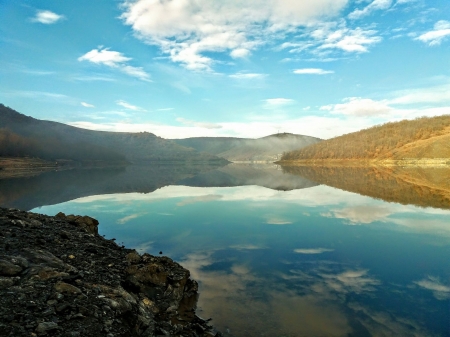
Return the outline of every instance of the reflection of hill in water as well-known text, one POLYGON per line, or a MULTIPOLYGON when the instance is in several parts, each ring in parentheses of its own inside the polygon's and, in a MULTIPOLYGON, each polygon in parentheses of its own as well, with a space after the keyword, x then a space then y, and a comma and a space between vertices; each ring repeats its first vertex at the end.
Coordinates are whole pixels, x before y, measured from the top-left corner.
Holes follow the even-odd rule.
POLYGON ((178 181, 215 168, 218 166, 198 165, 187 166, 175 165, 154 165, 150 166, 131 166, 120 168, 84 169, 42 173, 37 176, 25 178, 0 179, 0 206, 17 208, 27 210, 46 205, 56 204, 82 197, 93 195, 136 192, 141 193, 148 193, 167 185, 174 184, 178 181))
POLYGON ((219 187, 242 186, 255 185, 277 190, 289 190, 306 188, 318 185, 311 181, 293 174, 286 173, 279 169, 274 165, 233 164, 229 165, 210 171, 199 174, 194 177, 185 179, 178 182, 180 184, 189 186, 208 187, 219 187))
POLYGON ((411 204, 423 207, 430 207, 450 209, 450 169, 438 167, 427 168, 377 167, 366 167, 362 168, 348 167, 332 167, 316 166, 312 167, 302 166, 283 166, 283 171, 287 173, 298 175, 319 183, 367 196, 382 199, 389 202, 395 202, 403 204, 411 204))
POLYGON ((29 210, 40 206, 57 204, 78 198, 94 195, 121 193, 149 193, 166 185, 181 185, 202 187, 257 185, 280 190, 287 190, 311 187, 317 185, 301 177, 284 173, 273 165, 261 165, 256 167, 248 165, 231 165, 217 169, 217 166, 203 165, 155 165, 141 166, 137 165, 120 168, 82 169, 53 172, 46 172, 33 177, 0 179, 0 206, 29 210))

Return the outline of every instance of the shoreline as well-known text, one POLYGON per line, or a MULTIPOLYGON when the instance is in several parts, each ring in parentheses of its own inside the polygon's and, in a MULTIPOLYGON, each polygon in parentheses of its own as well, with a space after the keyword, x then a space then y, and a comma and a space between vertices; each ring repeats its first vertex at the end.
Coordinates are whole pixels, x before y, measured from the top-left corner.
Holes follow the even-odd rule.
POLYGON ((341 166, 350 167, 446 167, 450 168, 450 158, 425 158, 421 159, 409 158, 395 160, 393 159, 379 159, 375 160, 355 159, 321 159, 299 160, 290 160, 273 162, 275 164, 285 166, 314 166, 343 167, 341 166))
POLYGON ((190 272, 166 256, 157 257, 146 253, 141 255, 134 250, 117 245, 114 239, 108 240, 98 234, 98 221, 90 217, 59 214, 51 216, 11 209, 0 208, 0 336, 105 336, 109 337, 126 336, 187 336, 218 337, 222 335, 195 313, 198 296, 198 283, 190 278, 190 272))

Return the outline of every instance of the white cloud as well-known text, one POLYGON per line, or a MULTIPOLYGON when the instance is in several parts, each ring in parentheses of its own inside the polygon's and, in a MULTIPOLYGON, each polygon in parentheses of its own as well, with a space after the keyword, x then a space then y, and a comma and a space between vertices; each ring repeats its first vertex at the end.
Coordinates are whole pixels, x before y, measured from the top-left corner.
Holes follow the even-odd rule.
POLYGON ((337 114, 368 117, 373 116, 382 116, 387 114, 393 109, 384 102, 382 101, 375 101, 371 99, 356 97, 352 97, 344 99, 344 103, 331 105, 322 106, 320 109, 322 110, 326 110, 333 114, 337 114))
POLYGON ((385 10, 390 8, 393 2, 392 0, 374 0, 368 5, 362 9, 357 9, 352 12, 347 16, 351 19, 359 19, 372 13, 373 11, 378 10, 385 10))
POLYGON ((243 48, 237 48, 239 49, 234 49, 230 54, 231 57, 234 58, 243 58, 247 57, 251 54, 250 50, 243 48))
POLYGON ((279 37, 279 33, 291 32, 297 28, 314 22, 320 19, 337 15, 347 5, 348 0, 287 1, 281 0, 256 0, 243 2, 238 0, 217 1, 203 0, 175 0, 169 1, 145 0, 132 1, 124 2, 124 12, 121 17, 127 25, 131 26, 138 37, 147 43, 158 46, 174 62, 179 62, 189 69, 211 71, 214 61, 211 56, 204 56, 208 52, 216 52, 229 53, 232 58, 248 57, 253 50, 279 37))
POLYGON ((450 103, 450 84, 441 85, 428 88, 413 89, 409 90, 398 91, 393 94, 395 97, 389 100, 389 104, 400 104, 404 105, 422 103, 450 103))
POLYGON ((207 195, 191 197, 188 197, 177 203, 176 205, 180 207, 201 202, 206 202, 217 201, 222 199, 222 195, 213 194, 209 194, 207 195))
POLYGON ((122 53, 116 51, 112 51, 107 48, 105 49, 94 49, 88 52, 82 56, 78 58, 78 61, 88 61, 97 64, 102 64, 106 65, 110 67, 117 67, 123 63, 132 59, 124 56, 122 53))
POLYGON ((292 72, 295 74, 305 74, 322 75, 334 73, 334 71, 326 70, 318 68, 303 68, 301 69, 296 69, 292 72))
POLYGON ((101 48, 91 50, 85 54, 78 58, 78 61, 88 61, 92 63, 97 64, 105 65, 112 68, 116 68, 127 75, 141 79, 141 80, 151 82, 149 74, 144 71, 142 67, 137 67, 131 66, 125 63, 133 59, 123 55, 122 53, 116 51, 112 51, 107 48, 103 48, 99 47, 101 48))
POLYGON ((295 253, 312 255, 313 254, 321 254, 325 252, 330 252, 334 251, 334 249, 318 248, 314 248, 310 249, 294 249, 294 251, 295 253))
POLYGON ((247 73, 237 72, 239 73, 229 75, 230 78, 244 80, 261 79, 266 77, 267 76, 266 74, 256 73, 247 73))
POLYGON ((371 291, 375 290, 374 286, 381 284, 377 279, 366 276, 368 272, 367 270, 349 270, 339 274, 320 274, 321 277, 324 278, 326 284, 331 290, 342 293, 346 293, 351 292, 359 294, 364 292, 371 291))
POLYGON ((342 119, 337 117, 328 117, 306 116, 296 119, 265 121, 237 122, 208 123, 196 122, 184 119, 177 120, 185 125, 179 126, 148 122, 146 123, 114 122, 94 123, 83 121, 71 122, 67 123, 77 127, 95 130, 122 132, 150 132, 164 138, 172 139, 204 136, 205 137, 233 137, 256 138, 262 137, 276 133, 280 130, 291 133, 307 135, 323 138, 331 138, 345 133, 354 132, 374 125, 374 122, 361 118, 342 119))
POLYGON ((369 224, 378 221, 386 221, 389 215, 391 215, 393 211, 388 207, 384 205, 354 205, 339 209, 332 210, 332 214, 329 215, 339 219, 345 219, 349 221, 349 224, 357 225, 358 224, 369 224))
POLYGON ((293 223, 293 222, 279 217, 273 216, 275 217, 270 217, 266 220, 266 224, 277 225, 288 225, 293 223))
POLYGON ((430 45, 431 46, 435 46, 440 45, 443 40, 449 36, 450 36, 450 22, 448 21, 442 20, 437 22, 434 26, 434 28, 435 29, 420 35, 414 39, 419 40, 430 45))
POLYGON ((428 277, 419 281, 413 282, 416 284, 425 289, 432 291, 436 299, 441 300, 446 300, 450 298, 450 287, 441 283, 436 277, 434 277, 428 276, 428 277))
POLYGON ((176 120, 181 123, 188 126, 193 126, 198 128, 211 129, 221 129, 222 127, 220 124, 204 122, 197 122, 189 120, 182 118, 177 118, 176 120))
POLYGON ((136 77, 144 81, 152 82, 150 79, 150 75, 144 71, 142 67, 132 67, 134 66, 124 65, 126 66, 121 66, 119 69, 126 74, 131 76, 136 77))
POLYGON ((34 22, 38 22, 44 24, 53 24, 59 21, 64 19, 64 16, 62 15, 57 14, 48 10, 41 10, 37 11, 36 16, 31 20, 34 22))
POLYGON ((124 224, 145 214, 144 214, 136 213, 138 214, 133 214, 129 215, 117 220, 117 224, 124 224))
POLYGON ((117 102, 116 100, 116 104, 125 108, 129 110, 138 111, 146 111, 146 110, 140 107, 133 105, 122 100, 118 100, 117 102))
POLYGON ((271 98, 273 99, 268 99, 264 100, 265 104, 264 107, 268 109, 278 108, 284 106, 292 104, 296 101, 292 99, 282 98, 271 98))
POLYGON ((85 107, 88 108, 94 108, 95 106, 91 104, 85 102, 81 102, 80 104, 85 107))
POLYGON ((314 33, 314 37, 320 39, 321 44, 319 49, 336 49, 348 52, 364 53, 368 51, 368 47, 381 41, 381 37, 377 36, 376 37, 377 31, 373 30, 365 30, 358 27, 355 29, 343 28, 333 31, 325 32, 326 36, 321 36, 325 33, 322 30, 316 30, 314 33))

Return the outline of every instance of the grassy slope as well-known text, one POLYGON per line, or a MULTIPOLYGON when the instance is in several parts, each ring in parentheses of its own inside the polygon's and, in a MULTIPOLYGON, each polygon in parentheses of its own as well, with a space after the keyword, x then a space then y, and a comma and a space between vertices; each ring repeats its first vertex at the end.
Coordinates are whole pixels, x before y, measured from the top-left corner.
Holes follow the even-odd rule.
POLYGON ((334 138, 305 148, 287 153, 283 156, 282 161, 327 160, 397 160, 408 158, 422 159, 441 158, 450 158, 450 115, 428 118, 420 118, 415 120, 390 123, 334 138))

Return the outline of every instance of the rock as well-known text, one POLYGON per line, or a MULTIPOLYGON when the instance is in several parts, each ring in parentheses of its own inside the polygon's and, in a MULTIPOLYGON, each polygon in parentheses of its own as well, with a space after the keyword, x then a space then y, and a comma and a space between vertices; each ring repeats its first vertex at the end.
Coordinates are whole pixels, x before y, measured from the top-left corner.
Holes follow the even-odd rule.
POLYGON ((5 276, 14 276, 19 274, 22 272, 23 268, 19 266, 5 260, 0 260, 0 275, 5 276))
POLYGON ((41 322, 43 323, 39 323, 35 331, 39 334, 44 334, 50 331, 54 330, 58 328, 58 324, 53 322, 41 322))
POLYGON ((8 288, 14 285, 16 280, 14 278, 10 277, 0 277, 0 289, 3 289, 8 288))
POLYGON ((141 260, 141 256, 135 251, 132 252, 126 255, 126 258, 129 263, 136 264, 140 262, 141 260))
POLYGON ((74 286, 64 282, 59 281, 54 285, 54 289, 58 292, 64 294, 81 294, 82 292, 80 289, 74 286))
POLYGON ((213 332, 206 322, 196 319, 194 310, 198 296, 196 282, 190 279, 190 273, 168 257, 161 257, 144 254, 117 245, 114 241, 106 239, 97 234, 98 222, 92 218, 60 213, 54 217, 15 210, 0 209, 0 336, 107 336, 154 337, 158 335, 177 336, 214 336, 213 332))

